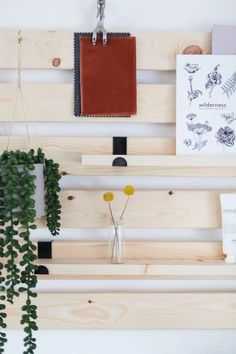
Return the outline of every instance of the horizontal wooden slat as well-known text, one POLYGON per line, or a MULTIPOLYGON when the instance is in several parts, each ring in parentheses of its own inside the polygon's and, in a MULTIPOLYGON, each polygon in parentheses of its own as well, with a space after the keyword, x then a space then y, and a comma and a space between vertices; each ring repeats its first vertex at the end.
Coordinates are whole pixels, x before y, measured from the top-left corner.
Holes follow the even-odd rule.
POLYGON ((88 117, 74 117, 73 84, 40 84, 42 83, 34 84, 29 83, 22 84, 23 99, 19 96, 17 102, 16 109, 13 117, 14 106, 17 92, 15 84, 2 84, 0 86, 0 121, 13 121, 31 122, 35 121, 46 122, 106 122, 153 123, 171 123, 175 122, 175 85, 138 85, 137 91, 138 99, 137 115, 128 118, 116 117, 102 117, 98 118, 88 117))
POLYGON ((0 49, 1 53, 0 58, 0 69, 15 68, 17 67, 17 45, 18 31, 16 30, 0 30, 0 49))
MULTIPOLYGON (((171 194, 167 191, 157 191, 151 190, 149 191, 137 191, 131 200, 125 215, 125 223, 127 228, 221 228, 220 205, 220 192, 212 191, 175 191, 171 194)), ((62 218, 61 223, 63 228, 102 228, 110 225, 110 219, 108 211, 108 206, 103 199, 103 191, 90 191, 66 190, 61 193, 62 209, 62 218)), ((125 195, 121 192, 116 192, 115 200, 112 204, 115 215, 120 215, 125 203, 125 195)), ((45 227, 45 221, 38 219, 38 225, 45 227)))
POLYGON ((131 280, 136 279, 156 279, 191 280, 195 279, 224 280, 236 280, 236 265, 227 264, 223 261, 213 262, 181 261, 157 261, 127 261, 123 264, 112 264, 108 261, 86 260, 75 259, 59 260, 39 260, 38 264, 41 265, 46 266, 49 272, 49 275, 40 277, 41 279, 52 280, 64 279, 71 280, 89 279, 100 280, 110 280, 127 279, 131 280))
MULTIPOLYGON (((203 169, 206 167, 212 167, 223 168, 232 167, 236 168, 236 159, 232 156, 191 156, 193 155, 185 156, 172 156, 132 155, 118 155, 114 158, 123 157, 131 167, 136 166, 145 166, 168 167, 172 168, 179 167, 185 168, 187 167, 198 167, 203 169)), ((112 166, 114 156, 108 155, 93 155, 84 154, 82 157, 82 165, 105 166, 112 166)))
POLYGON ((158 176, 184 176, 207 177, 215 177, 219 176, 224 177, 235 177, 236 173, 235 167, 229 167, 225 168, 217 167, 205 167, 201 169, 198 167, 158 167, 147 166, 143 167, 138 166, 132 167, 119 167, 97 166, 86 166, 71 164, 67 163, 63 171, 66 171, 69 175, 90 176, 158 176))
MULTIPOLYGON (((219 260, 223 259, 222 246, 222 242, 204 242, 176 241, 178 242, 170 241, 166 242, 162 241, 134 241, 130 242, 126 241, 125 246, 125 260, 143 260, 147 261, 164 260, 179 260, 183 261, 190 260, 202 261, 211 260, 219 260)), ((109 251, 109 246, 107 242, 56 242, 56 239, 52 244, 52 257, 54 260, 61 259, 76 259, 83 260, 92 259, 103 260, 108 259, 109 251)))
MULTIPOLYGON (((39 137, 32 136, 28 139, 26 136, 22 137, 16 136, 1 136, 0 143, 0 151, 4 151, 7 147, 12 150, 27 150, 31 148, 37 149, 38 147, 42 147, 48 158, 56 158, 61 165, 66 166, 72 155, 72 154, 76 154, 77 159, 82 154, 112 154, 113 144, 113 138, 109 137, 76 137, 72 136, 68 137, 43 136, 39 137)), ((175 154, 175 139, 161 138, 141 138, 127 137, 127 153, 131 154, 166 155, 175 154)))
MULTIPOLYGON (((175 156, 175 139, 155 138, 135 138, 129 137, 127 140, 127 150, 128 154, 138 154, 143 155, 141 159, 137 156, 138 161, 142 160, 143 166, 131 166, 123 168, 117 167, 112 167, 110 162, 110 166, 86 165, 81 165, 82 154, 89 154, 84 156, 84 160, 90 159, 94 162, 95 156, 90 156, 90 154, 95 155, 106 154, 105 159, 106 165, 108 160, 113 160, 116 156, 112 156, 112 138, 84 137, 30 137, 29 141, 26 137, 18 137, 14 136, 10 137, 2 136, 0 140, 0 152, 8 148, 14 150, 18 149, 25 150, 32 148, 36 149, 42 146, 47 158, 52 158, 59 163, 61 173, 69 175, 95 175, 110 176, 114 175, 127 176, 207 176, 236 176, 236 170, 235 163, 232 157, 223 157, 205 157, 175 156)), ((125 156, 126 159, 130 159, 130 156, 125 156)), ((132 160, 137 159, 133 155, 132 160)))
MULTIPOLYGON (((236 329, 236 293, 221 293, 88 293, 40 293, 34 302, 38 307, 38 318, 37 322, 41 330, 69 330, 120 329, 126 330, 183 329, 210 329, 225 330, 236 329)), ((20 329, 19 319, 21 315, 21 307, 25 301, 24 297, 16 298, 13 306, 8 305, 8 329, 20 329)))
POLYGON ((161 70, 176 70, 176 55, 184 53, 185 49, 190 47, 197 46, 201 49, 203 54, 211 54, 211 33, 201 33, 197 32, 193 33, 189 32, 154 32, 152 33, 145 33, 137 34, 137 65, 138 69, 161 70))
POLYGON ((108 279, 112 280, 119 279, 173 279, 177 280, 182 279, 223 279, 225 280, 236 279, 236 265, 231 265, 227 264, 223 261, 219 262, 205 262, 205 263, 194 261, 190 262, 179 262, 175 261, 171 262, 152 262, 143 260, 142 262, 127 261, 123 264, 115 265, 117 264, 104 263, 104 261, 99 262, 95 260, 86 261, 76 260, 67 260, 39 260, 38 264, 46 266, 49 271, 49 276, 44 276, 41 278, 54 280, 59 279, 98 279, 108 279))
POLYGON ((112 154, 112 138, 94 137, 48 137, 37 137, 31 136, 29 141, 26 136, 22 137, 13 136, 11 137, 2 136, 0 140, 0 152, 8 148, 14 150, 18 149, 27 150, 34 148, 42 147, 48 158, 52 158, 60 164, 60 171, 70 175, 121 175, 126 176, 130 175, 163 176, 236 176, 235 160, 230 156, 223 157, 209 156, 175 156, 175 139, 161 138, 141 138, 128 137, 127 142, 127 153, 130 155, 124 157, 136 165, 135 159, 138 160, 137 166, 130 166, 126 168, 112 167, 111 161, 115 158, 112 154), (81 165, 81 154, 87 154, 84 158, 84 163, 94 163, 94 165, 81 165), (99 166, 100 159, 109 166, 99 166), (143 155, 141 156, 129 156, 134 154, 143 155), (143 163, 144 167, 138 165, 138 163, 143 163), (96 155, 106 154, 105 157, 96 155), (92 154, 97 156, 89 156, 92 154))
MULTIPOLYGON (((175 58, 177 54, 181 54, 190 46, 198 46, 205 55, 211 53, 211 34, 200 32, 154 32, 152 33, 136 33, 137 43, 137 68, 149 70, 175 70, 175 58)), ((73 69, 74 64, 73 45, 73 31, 53 31, 31 30, 23 30, 19 32, 22 39, 22 68, 37 69, 73 69), (60 66, 56 68, 52 65, 53 58, 60 58, 61 62, 60 66)), ((17 49, 18 31, 5 31, 1 30, 0 35, 0 47, 3 54, 0 63, 0 68, 16 68, 17 64, 17 49)))

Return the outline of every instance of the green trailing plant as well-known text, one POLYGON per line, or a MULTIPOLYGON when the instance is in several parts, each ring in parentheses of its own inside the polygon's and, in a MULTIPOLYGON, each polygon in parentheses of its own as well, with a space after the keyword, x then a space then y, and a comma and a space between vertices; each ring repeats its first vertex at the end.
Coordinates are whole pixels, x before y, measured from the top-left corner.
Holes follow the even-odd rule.
POLYGON ((45 155, 40 148, 36 154, 33 149, 27 153, 18 150, 14 152, 5 151, 0 156, 0 255, 1 259, 0 268, 0 289, 1 293, 0 298, 2 302, 0 305, 0 354, 4 352, 4 346, 7 340, 4 331, 6 327, 6 302, 13 304, 15 297, 19 297, 20 293, 25 293, 26 301, 22 308, 22 314, 21 323, 24 327, 26 335, 24 339, 25 350, 22 354, 33 354, 36 347, 36 340, 33 333, 38 330, 37 323, 37 306, 33 304, 33 299, 38 295, 35 291, 37 283, 36 266, 35 262, 37 258, 36 251, 36 247, 30 239, 30 231, 36 228, 35 220, 36 216, 35 202, 34 198, 36 187, 35 181, 36 177, 34 174, 35 164, 44 164, 44 173, 45 195, 46 213, 47 225, 52 235, 55 236, 59 234, 60 226, 60 219, 61 207, 58 195, 60 190, 59 183, 60 178, 59 171, 59 165, 50 160, 45 159, 45 155), (18 266, 20 258, 20 270, 18 266))

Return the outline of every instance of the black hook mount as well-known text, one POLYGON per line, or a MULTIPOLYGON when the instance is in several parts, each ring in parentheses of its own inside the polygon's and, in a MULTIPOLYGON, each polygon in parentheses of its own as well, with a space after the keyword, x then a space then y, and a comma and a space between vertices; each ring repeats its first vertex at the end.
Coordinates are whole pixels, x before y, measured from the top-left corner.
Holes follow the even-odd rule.
MULTIPOLYGON (((127 137, 113 137, 113 155, 127 155, 127 137)), ((125 167, 128 165, 126 159, 122 157, 118 157, 113 160, 112 165, 113 166, 125 167)))
MULTIPOLYGON (((52 259, 52 242, 40 242, 42 241, 38 242, 38 259, 52 259)), ((35 274, 45 275, 49 274, 49 271, 47 267, 43 265, 39 265, 36 271, 35 270, 35 274)))
POLYGON ((35 269, 35 274, 40 275, 49 275, 49 271, 47 267, 43 265, 39 265, 37 269, 36 271, 35 269))

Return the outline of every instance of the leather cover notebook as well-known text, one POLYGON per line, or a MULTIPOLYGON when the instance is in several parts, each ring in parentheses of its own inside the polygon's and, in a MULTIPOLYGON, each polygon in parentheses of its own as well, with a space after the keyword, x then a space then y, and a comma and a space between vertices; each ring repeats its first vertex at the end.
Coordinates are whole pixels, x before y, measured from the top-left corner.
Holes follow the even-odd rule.
POLYGON ((75 33, 75 116, 128 116, 136 114, 136 38, 126 34, 109 34, 107 46, 103 46, 99 35, 97 43, 94 47, 91 42, 91 35, 75 33))

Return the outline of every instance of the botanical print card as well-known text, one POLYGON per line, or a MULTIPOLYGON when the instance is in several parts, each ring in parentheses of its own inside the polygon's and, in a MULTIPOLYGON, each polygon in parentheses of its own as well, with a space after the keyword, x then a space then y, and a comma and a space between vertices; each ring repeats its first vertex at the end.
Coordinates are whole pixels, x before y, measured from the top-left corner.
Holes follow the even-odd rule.
POLYGON ((232 55, 181 55, 177 57, 177 101, 176 124, 176 154, 201 155, 213 155, 236 154, 236 56, 232 55))

